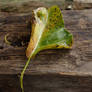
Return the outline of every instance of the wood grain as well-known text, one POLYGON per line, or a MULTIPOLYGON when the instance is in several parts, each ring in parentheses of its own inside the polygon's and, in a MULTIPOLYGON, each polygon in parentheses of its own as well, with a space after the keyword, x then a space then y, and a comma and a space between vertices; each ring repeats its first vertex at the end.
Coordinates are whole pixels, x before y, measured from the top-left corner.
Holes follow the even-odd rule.
MULTIPOLYGON (((32 59, 28 68, 27 69, 26 74, 32 74, 30 75, 38 74, 42 74, 55 73, 67 75, 81 75, 85 76, 88 75, 92 75, 92 66, 91 68, 92 62, 92 9, 88 10, 80 10, 72 11, 74 10, 68 11, 62 11, 65 22, 65 25, 68 30, 73 34, 74 38, 74 43, 72 49, 68 50, 61 49, 57 50, 48 50, 42 51, 36 55, 34 59, 32 59)), ((31 20, 31 13, 27 14, 16 14, 10 13, 10 14, 1 12, 3 13, 0 13, 0 74, 19 74, 23 68, 27 60, 26 56, 25 55, 25 51, 27 47, 27 43, 29 41, 30 33, 30 29, 28 26, 28 21, 31 20), (10 34, 9 35, 8 39, 14 44, 10 45, 9 45, 5 43, 4 38, 6 34, 10 34), (26 43, 24 46, 21 46, 21 42, 22 42, 26 43), (23 38, 21 41, 21 37, 23 38), (16 45, 17 43, 17 47, 16 45)))
MULTIPOLYGON (((92 92, 92 77, 90 76, 87 77, 83 76, 85 77, 81 76, 71 76, 67 75, 69 76, 63 75, 62 76, 59 74, 45 74, 41 75, 25 75, 24 80, 24 86, 25 92, 92 92)), ((0 92, 21 92, 20 87, 19 81, 19 77, 16 75, 10 75, 6 74, 4 75, 0 75, 0 92)))
POLYGON ((92 2, 91 4, 92 0, 0 0, 0 11, 3 12, 13 12, 17 13, 22 12, 23 13, 27 13, 38 7, 44 7, 42 6, 47 7, 49 7, 53 5, 57 5, 63 10, 67 9, 70 10, 74 9, 79 10, 88 9, 92 9, 92 2))
POLYGON ((69 1, 66 2, 66 0, 19 0, 21 1, 15 0, 9 0, 5 1, 7 0, 4 0, 0 1, 0 11, 7 12, 29 12, 34 9, 38 7, 43 7, 41 6, 48 7, 49 7, 53 5, 57 5, 61 8, 63 9, 67 8, 69 2, 69 4, 72 4, 72 1, 67 2, 69 1))

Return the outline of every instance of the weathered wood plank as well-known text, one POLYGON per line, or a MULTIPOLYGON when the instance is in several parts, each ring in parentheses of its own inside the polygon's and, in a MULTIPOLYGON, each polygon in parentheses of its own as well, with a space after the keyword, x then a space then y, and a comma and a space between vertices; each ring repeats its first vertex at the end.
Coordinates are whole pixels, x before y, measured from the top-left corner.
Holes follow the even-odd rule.
POLYGON ((81 2, 86 3, 92 3, 92 0, 74 0, 74 1, 79 2, 83 3, 81 2))
POLYGON ((61 8, 63 9, 67 8, 68 4, 69 3, 71 3, 72 5, 72 0, 71 1, 69 0, 69 2, 67 0, 19 0, 21 1, 17 0, 6 0, 8 1, 4 0, 2 1, 0 1, 0 11, 9 12, 29 12, 34 9, 38 7, 44 6, 45 7, 49 7, 53 5, 57 5, 61 8))
POLYGON ((61 9, 65 10, 66 9, 70 9, 68 10, 75 9, 79 10, 82 9, 91 9, 92 7, 92 2, 91 4, 92 0, 0 0, 0 11, 5 12, 18 12, 16 13, 23 12, 21 13, 25 12, 25 13, 29 12, 38 7, 44 6, 45 7, 49 7, 53 5, 58 5, 61 9))
POLYGON ((86 9, 92 9, 92 0, 74 0, 73 3, 73 9, 79 10, 86 9))
MULTIPOLYGON (((24 80, 24 84, 25 92, 31 92, 29 91, 34 92, 92 92, 92 77, 88 76, 89 77, 77 76, 70 76, 55 74, 44 74, 42 75, 25 75, 24 80)), ((20 88, 19 77, 16 75, 0 75, 0 92, 21 92, 20 88)))
MULTIPOLYGON (((88 10, 72 11, 74 10, 68 11, 63 11, 63 15, 65 22, 65 24, 66 28, 70 30, 70 32, 72 32, 74 36, 74 44, 72 49, 70 50, 48 50, 40 52, 31 62, 28 68, 27 69, 26 74, 34 74, 55 73, 69 75, 88 75, 92 75, 92 66, 91 68, 92 62, 92 9, 88 10)), ((10 40, 14 43, 16 43, 16 41, 14 40, 18 39, 18 41, 21 37, 22 34, 25 34, 27 38, 26 40, 27 42, 30 34, 30 30, 27 26, 27 20, 28 22, 31 17, 31 14, 15 14, 11 13, 11 14, 4 13, 0 13, 0 53, 0 74, 16 74, 20 73, 23 68, 25 63, 26 63, 27 59, 25 55, 25 50, 27 46, 28 45, 26 45, 22 47, 21 46, 20 44, 18 47, 12 46, 7 45, 4 40, 4 37, 7 33, 10 34, 10 40), (20 38, 18 38, 19 36, 20 38), (12 38, 14 39, 11 39, 12 38)), ((25 41, 24 38, 23 40, 25 41)))

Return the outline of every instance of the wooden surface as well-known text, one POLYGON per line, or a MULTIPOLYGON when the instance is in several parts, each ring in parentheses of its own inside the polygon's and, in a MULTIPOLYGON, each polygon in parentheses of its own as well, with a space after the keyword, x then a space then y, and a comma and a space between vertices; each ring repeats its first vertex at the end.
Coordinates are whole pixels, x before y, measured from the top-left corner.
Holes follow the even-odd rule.
POLYGON ((53 5, 57 5, 63 10, 67 9, 70 10, 74 9, 78 10, 82 9, 80 10, 87 9, 91 9, 92 7, 92 3, 91 3, 92 0, 90 0, 90 2, 86 2, 89 0, 0 0, 0 11, 3 12, 13 12, 20 13, 18 12, 22 13, 20 12, 25 13, 23 12, 27 13, 38 7, 44 6, 45 7, 49 7, 53 5))
MULTIPOLYGON (((48 50, 42 51, 36 55, 36 57, 31 61, 29 66, 26 71, 24 79, 24 84, 25 92, 92 92, 92 9, 88 9, 90 10, 76 10, 62 11, 65 23, 66 28, 73 34, 74 38, 74 43, 72 49, 68 50, 61 49, 59 50, 48 50)), ((25 53, 30 36, 30 26, 28 25, 28 21, 31 20, 31 13, 14 13, 0 12, 0 92, 20 92, 19 77, 20 74, 27 60, 25 53), (13 45, 9 45, 5 43, 4 38, 8 33, 8 39, 12 44, 13 45)))
POLYGON ((88 3, 92 3, 92 0, 75 0, 73 1, 81 2, 88 3))
POLYGON ((29 12, 35 8, 39 7, 40 6, 49 7, 53 5, 57 5, 63 9, 67 8, 68 4, 72 4, 72 2, 73 1, 69 0, 69 2, 66 0, 9 0, 5 1, 7 0, 4 0, 0 1, 0 11, 2 11, 7 12, 5 11, 12 12, 29 12))
MULTIPOLYGON (((92 66, 91 68, 92 62, 92 16, 92 11, 91 9, 89 10, 79 11, 75 10, 77 11, 70 10, 72 11, 63 11, 63 16, 65 21, 65 25, 68 30, 73 34, 74 38, 74 42, 73 46, 71 50, 61 50, 63 49, 57 50, 48 50, 40 52, 31 62, 26 72, 27 74, 52 73, 58 73, 62 74, 62 72, 71 75, 71 73, 76 74, 92 75, 92 66)), ((24 66, 27 60, 27 59, 25 55, 25 51, 27 47, 27 45, 25 46, 21 46, 21 42, 21 38, 23 38, 22 42, 26 43, 28 40, 30 33, 30 29, 27 25, 27 21, 30 20, 31 16, 31 14, 18 14, 12 15, 14 14, 1 13, 0 18, 0 58, 0 74, 15 74, 20 73, 24 66), (5 34, 9 34, 8 40, 10 40, 13 44, 12 46, 5 43, 4 38, 5 34), (19 41, 20 43, 16 44, 19 46, 15 46, 17 41, 19 41), (22 36, 22 34, 24 35, 25 33, 25 36, 22 36)))
MULTIPOLYGON (((83 76, 85 77, 81 76, 71 76, 67 75, 69 76, 62 75, 62 76, 58 74, 45 74, 41 75, 25 75, 24 80, 24 84, 25 92, 92 92, 92 77, 88 76, 87 77, 83 76)), ((17 75, 0 75, 0 92, 21 92, 20 88, 19 79, 17 75)))

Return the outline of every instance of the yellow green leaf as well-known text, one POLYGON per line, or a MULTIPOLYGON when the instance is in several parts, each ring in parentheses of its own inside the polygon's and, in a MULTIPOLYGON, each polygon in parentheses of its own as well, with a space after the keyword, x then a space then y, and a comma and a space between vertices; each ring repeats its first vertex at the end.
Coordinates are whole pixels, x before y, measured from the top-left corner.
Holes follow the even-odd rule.
POLYGON ((64 22, 63 20, 61 11, 58 6, 52 6, 51 8, 47 9, 43 7, 41 7, 33 11, 34 21, 33 19, 32 27, 32 31, 30 40, 26 53, 27 57, 29 58, 21 74, 20 81, 21 79, 21 86, 23 92, 23 76, 26 69, 29 63, 31 58, 36 55, 39 51, 46 49, 54 49, 67 48, 71 48, 72 44, 73 38, 72 34, 67 31, 64 27, 64 22))

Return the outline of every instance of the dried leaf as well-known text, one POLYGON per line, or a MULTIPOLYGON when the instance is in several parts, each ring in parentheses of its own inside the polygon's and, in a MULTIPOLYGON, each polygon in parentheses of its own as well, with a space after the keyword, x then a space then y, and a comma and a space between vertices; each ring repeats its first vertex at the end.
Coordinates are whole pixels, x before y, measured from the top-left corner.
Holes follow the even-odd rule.
POLYGON ((67 48, 71 48, 72 44, 72 40, 73 40, 72 34, 67 31, 64 27, 64 22, 62 16, 61 10, 56 6, 54 6, 52 7, 48 9, 47 9, 43 7, 37 9, 33 11, 34 15, 34 19, 35 18, 32 24, 32 32, 30 40, 26 53, 27 57, 29 58, 26 65, 25 66, 23 72, 21 74, 21 87, 23 90, 23 76, 26 69, 29 63, 31 58, 36 55, 39 51, 46 49, 52 49, 67 48))

